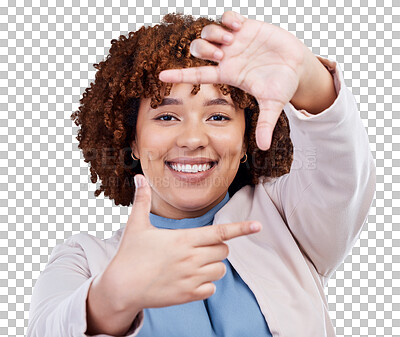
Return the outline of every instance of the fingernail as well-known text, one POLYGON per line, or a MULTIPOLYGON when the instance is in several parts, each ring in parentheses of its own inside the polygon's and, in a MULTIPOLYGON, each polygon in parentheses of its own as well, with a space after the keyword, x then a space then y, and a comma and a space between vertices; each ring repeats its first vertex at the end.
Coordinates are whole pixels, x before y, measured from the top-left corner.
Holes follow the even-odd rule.
POLYGON ((216 52, 215 50, 214 57, 214 58, 220 60, 218 59, 222 59, 223 55, 223 52, 219 50, 217 50, 216 52))
POLYGON ((233 37, 231 34, 227 34, 223 36, 223 40, 226 42, 228 42, 232 41, 233 37))
POLYGON ((252 231, 259 231, 261 228, 261 224, 254 222, 255 223, 251 223, 250 228, 252 231))
POLYGON ((237 21, 234 21, 232 24, 233 27, 237 29, 239 29, 241 27, 241 23, 237 21))
POLYGON ((142 179, 136 175, 135 174, 134 179, 135 187, 138 188, 140 188, 143 184, 142 179))

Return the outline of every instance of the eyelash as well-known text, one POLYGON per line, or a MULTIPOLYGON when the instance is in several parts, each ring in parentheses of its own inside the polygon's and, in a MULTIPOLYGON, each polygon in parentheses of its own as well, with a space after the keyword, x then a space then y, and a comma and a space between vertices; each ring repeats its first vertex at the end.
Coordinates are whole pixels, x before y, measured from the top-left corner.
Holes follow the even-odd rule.
MULTIPOLYGON (((218 113, 213 115, 210 117, 214 117, 216 116, 225 118, 225 120, 229 120, 232 119, 222 114, 218 113)), ((156 120, 160 120, 160 119, 160 118, 165 117, 172 117, 176 118, 172 115, 167 113, 168 114, 165 114, 161 115, 154 119, 156 120)), ((170 120, 161 120, 162 121, 172 121, 170 120)), ((224 120, 219 120, 222 121, 224 120)))

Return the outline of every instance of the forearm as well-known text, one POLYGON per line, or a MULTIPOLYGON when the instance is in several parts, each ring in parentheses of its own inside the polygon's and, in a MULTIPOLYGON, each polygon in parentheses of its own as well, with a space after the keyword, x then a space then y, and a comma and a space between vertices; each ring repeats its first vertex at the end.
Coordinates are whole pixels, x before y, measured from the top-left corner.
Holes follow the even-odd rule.
POLYGON ((126 310, 117 309, 113 304, 115 300, 112 295, 112 291, 107 287, 105 280, 100 273, 94 280, 89 290, 87 300, 87 329, 86 334, 89 335, 106 334, 114 336, 125 336, 132 324, 135 318, 140 311, 133 308, 126 310))
POLYGON ((359 114, 357 102, 345 84, 340 66, 330 60, 323 61, 330 68, 338 96, 334 104, 322 113, 312 116, 305 116, 290 104, 284 107, 291 129, 290 135, 294 148, 293 164, 290 174, 280 181, 280 187, 274 187, 281 192, 278 200, 283 200, 286 220, 291 232, 323 278, 324 285, 338 266, 342 263, 357 239, 365 221, 374 196, 376 180, 376 170, 366 131, 359 114))
POLYGON ((312 114, 318 114, 331 106, 337 97, 334 84, 333 77, 326 68, 310 50, 307 47, 303 74, 297 90, 290 103, 298 110, 303 109, 312 114))

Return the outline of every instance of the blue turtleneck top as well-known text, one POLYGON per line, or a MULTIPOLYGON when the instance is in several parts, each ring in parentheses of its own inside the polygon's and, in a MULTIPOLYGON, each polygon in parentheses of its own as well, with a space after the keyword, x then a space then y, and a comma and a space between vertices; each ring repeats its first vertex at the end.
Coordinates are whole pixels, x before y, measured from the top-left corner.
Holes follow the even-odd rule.
MULTIPOLYGON (((226 258, 223 262, 226 266, 226 273, 222 279, 213 282, 216 286, 216 292, 207 299, 171 306, 159 308, 150 308, 144 309, 144 323, 138 335, 140 337, 225 337, 272 337, 270 331, 253 293, 232 266, 226 258)), ((229 200, 229 193, 227 193, 223 200, 203 215, 195 218, 177 219, 166 218, 150 213, 150 221, 154 227, 169 229, 176 229, 191 228, 212 225, 214 216, 229 200)))

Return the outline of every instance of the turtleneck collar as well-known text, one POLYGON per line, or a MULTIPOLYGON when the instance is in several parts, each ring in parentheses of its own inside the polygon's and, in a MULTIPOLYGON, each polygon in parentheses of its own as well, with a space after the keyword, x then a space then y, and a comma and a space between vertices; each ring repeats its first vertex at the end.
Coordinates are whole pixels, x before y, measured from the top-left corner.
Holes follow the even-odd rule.
POLYGON ((224 199, 202 216, 193 218, 175 219, 168 218, 157 215, 150 213, 150 221, 152 225, 159 228, 170 229, 175 229, 194 228, 213 224, 212 223, 215 215, 230 199, 228 191, 224 198, 224 199))

